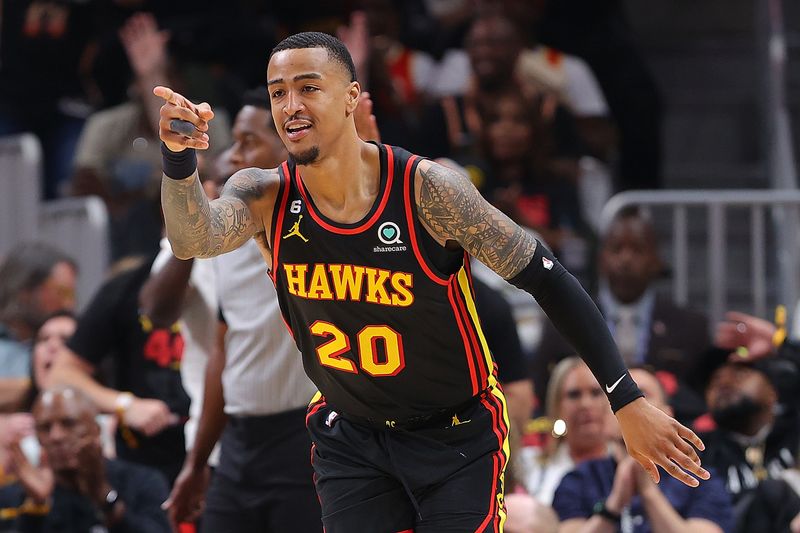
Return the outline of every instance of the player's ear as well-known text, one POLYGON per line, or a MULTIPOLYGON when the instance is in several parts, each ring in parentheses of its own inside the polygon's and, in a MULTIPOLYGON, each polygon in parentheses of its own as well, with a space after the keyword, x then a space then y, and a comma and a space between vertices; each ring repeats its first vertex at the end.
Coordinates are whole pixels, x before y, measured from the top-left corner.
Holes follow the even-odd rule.
POLYGON ((346 113, 349 117, 355 110, 358 104, 361 92, 360 84, 356 81, 350 83, 346 95, 346 113))

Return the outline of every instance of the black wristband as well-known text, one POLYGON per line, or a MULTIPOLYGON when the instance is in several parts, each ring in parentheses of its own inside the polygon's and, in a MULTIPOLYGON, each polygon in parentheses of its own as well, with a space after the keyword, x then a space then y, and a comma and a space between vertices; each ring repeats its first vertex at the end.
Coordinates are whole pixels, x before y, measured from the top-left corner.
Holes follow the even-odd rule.
POLYGON ((585 361, 605 392, 614 412, 643 395, 629 374, 607 325, 596 305, 576 279, 566 270, 543 244, 537 241, 537 246, 533 257, 528 265, 508 282, 532 295, 560 333, 577 351, 585 361))
POLYGON ((187 148, 179 152, 172 152, 162 141, 161 145, 162 159, 162 169, 165 176, 177 180, 184 179, 192 175, 197 170, 197 160, 195 148, 187 148))

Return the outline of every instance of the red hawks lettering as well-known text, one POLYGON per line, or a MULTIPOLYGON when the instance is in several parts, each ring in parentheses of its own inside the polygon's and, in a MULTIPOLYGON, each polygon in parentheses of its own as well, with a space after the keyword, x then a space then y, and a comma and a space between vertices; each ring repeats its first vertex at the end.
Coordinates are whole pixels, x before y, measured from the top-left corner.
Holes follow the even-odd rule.
POLYGON ((413 303, 413 274, 355 265, 339 264, 283 264, 289 293, 302 298, 318 300, 340 300, 361 301, 390 306, 407 307, 413 303))

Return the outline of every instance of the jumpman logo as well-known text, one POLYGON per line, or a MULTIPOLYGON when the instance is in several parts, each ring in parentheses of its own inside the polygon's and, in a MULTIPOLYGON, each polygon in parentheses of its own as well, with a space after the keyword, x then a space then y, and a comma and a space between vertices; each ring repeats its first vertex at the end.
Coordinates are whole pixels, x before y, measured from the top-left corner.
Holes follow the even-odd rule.
POLYGON ((299 226, 300 222, 303 217, 302 213, 298 218, 296 222, 292 225, 287 234, 281 238, 286 239, 293 236, 297 236, 301 238, 304 242, 308 242, 310 240, 301 234, 299 226))

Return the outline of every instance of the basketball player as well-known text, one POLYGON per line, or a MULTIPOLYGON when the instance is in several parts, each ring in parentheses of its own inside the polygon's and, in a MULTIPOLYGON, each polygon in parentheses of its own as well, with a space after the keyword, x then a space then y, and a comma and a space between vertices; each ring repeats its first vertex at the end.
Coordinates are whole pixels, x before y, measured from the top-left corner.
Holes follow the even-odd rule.
POLYGON ((208 104, 196 105, 164 86, 153 90, 165 100, 160 123, 163 159, 162 201, 169 240, 177 257, 210 257, 230 251, 254 237, 262 249, 286 321, 302 353, 306 371, 319 389, 306 418, 312 441, 312 459, 326 532, 399 532, 499 531, 504 522, 503 475, 508 456, 506 407, 476 314, 466 253, 474 255, 508 281, 532 294, 563 334, 583 356, 608 395, 631 455, 657 480, 657 465, 692 487, 707 477, 692 446, 704 447, 695 434, 646 402, 628 373, 600 313, 578 283, 546 248, 481 197, 466 177, 397 147, 360 141, 353 120, 361 91, 349 52, 339 40, 322 33, 301 33, 289 37, 274 47, 266 69, 273 119, 291 158, 276 169, 245 169, 231 177, 220 199, 208 202, 198 182, 195 149, 209 148, 208 123, 214 116, 208 104), (191 122, 196 128, 187 134, 176 133, 176 119, 191 122))

